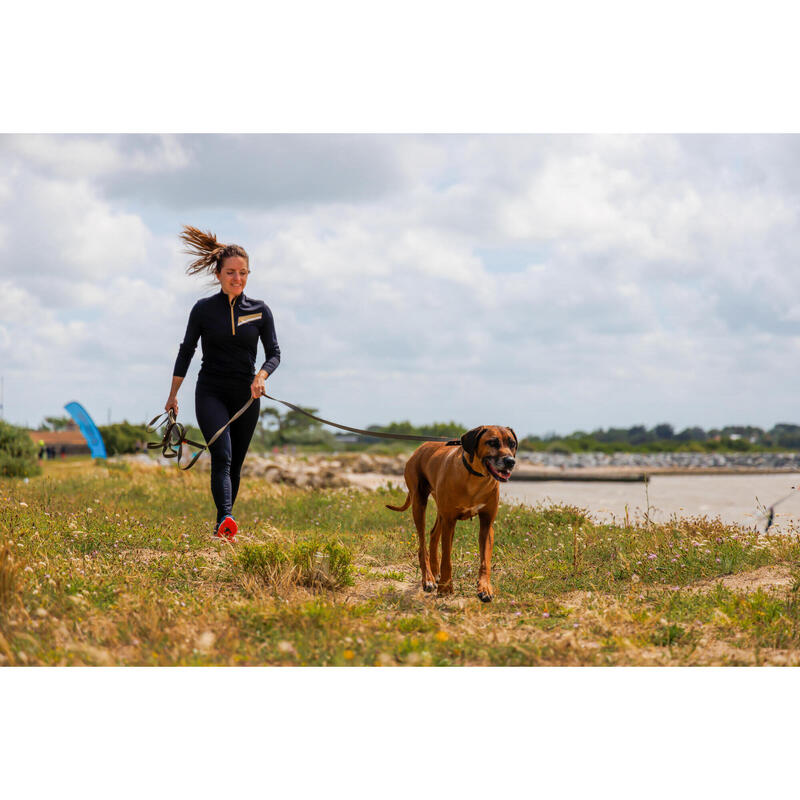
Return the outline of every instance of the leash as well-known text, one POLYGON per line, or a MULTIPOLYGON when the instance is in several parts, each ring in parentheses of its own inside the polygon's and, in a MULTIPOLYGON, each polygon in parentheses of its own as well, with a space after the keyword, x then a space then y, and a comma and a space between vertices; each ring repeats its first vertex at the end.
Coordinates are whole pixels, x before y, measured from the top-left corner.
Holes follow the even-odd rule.
MULTIPOLYGON (((242 408, 237 411, 226 424, 219 429, 205 445, 185 438, 185 426, 178 422, 172 410, 159 414, 150 421, 145 428, 147 433, 153 433, 164 427, 164 432, 161 441, 147 443, 147 449, 161 449, 164 458, 176 458, 179 468, 185 471, 193 466, 205 450, 209 448, 229 426, 249 408, 255 398, 251 397, 242 408), (181 466, 183 448, 184 444, 199 448, 186 466, 181 466)), ((460 439, 452 440, 445 437, 430 437, 363 430, 339 424, 316 416, 289 402, 270 396, 264 392, 261 396, 279 403, 319 422, 347 431, 373 437, 425 442, 430 441, 446 443, 449 447, 461 445, 460 439)))
POLYGON ((262 396, 279 403, 322 423, 347 431, 373 437, 425 442, 429 441, 446 443, 451 446, 460 445, 460 440, 452 440, 447 437, 430 437, 363 430, 339 424, 313 415, 299 407, 286 401, 276 398, 264 393, 262 396))

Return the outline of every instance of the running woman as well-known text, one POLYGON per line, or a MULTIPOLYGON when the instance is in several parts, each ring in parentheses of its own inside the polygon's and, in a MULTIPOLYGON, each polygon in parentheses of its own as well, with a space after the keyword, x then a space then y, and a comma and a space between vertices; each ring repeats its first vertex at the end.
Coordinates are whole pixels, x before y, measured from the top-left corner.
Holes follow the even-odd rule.
POLYGON ((205 273, 213 276, 221 284, 219 293, 198 301, 191 310, 185 335, 175 363, 170 393, 164 409, 178 414, 177 392, 184 379, 199 339, 202 344, 202 364, 195 388, 195 405, 197 422, 207 442, 252 397, 253 401, 245 413, 235 420, 211 446, 211 490, 217 513, 214 535, 232 541, 239 529, 232 513, 239 486, 241 468, 259 417, 259 398, 264 392, 265 379, 275 371, 281 359, 271 311, 264 302, 245 296, 244 290, 249 274, 249 257, 243 248, 234 244, 220 244, 214 235, 186 225, 180 237, 187 246, 186 253, 195 258, 185 269, 190 276, 205 273), (265 360, 257 373, 255 367, 259 338, 264 346, 265 360))

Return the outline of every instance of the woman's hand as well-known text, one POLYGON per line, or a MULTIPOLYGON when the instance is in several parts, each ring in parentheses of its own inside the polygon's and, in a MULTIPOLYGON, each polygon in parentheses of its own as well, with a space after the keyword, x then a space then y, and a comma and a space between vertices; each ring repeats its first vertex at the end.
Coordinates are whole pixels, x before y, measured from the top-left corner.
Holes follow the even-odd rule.
POLYGON ((165 411, 173 411, 176 419, 178 415, 177 393, 184 379, 185 378, 178 376, 173 376, 169 396, 166 404, 165 405, 165 411))
POLYGON ((257 399, 265 393, 265 381, 269 374, 262 370, 255 375, 255 376, 251 386, 251 392, 252 398, 257 399))

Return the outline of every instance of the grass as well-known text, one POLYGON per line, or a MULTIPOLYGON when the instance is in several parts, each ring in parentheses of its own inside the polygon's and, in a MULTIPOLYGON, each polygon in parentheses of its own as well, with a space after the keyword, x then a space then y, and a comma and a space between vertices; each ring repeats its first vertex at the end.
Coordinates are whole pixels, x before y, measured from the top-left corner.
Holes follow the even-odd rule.
POLYGON ((302 490, 245 478, 236 511, 243 533, 234 546, 211 537, 213 514, 206 474, 136 466, 110 470, 87 461, 68 460, 46 465, 41 478, 0 480, 0 664, 54 665, 65 664, 192 665, 223 664, 362 665, 551 665, 800 663, 800 543, 796 535, 765 535, 705 518, 675 519, 665 524, 597 524, 579 508, 502 506, 497 519, 493 572, 496 601, 484 606, 475 595, 477 576, 477 521, 458 523, 453 553, 455 595, 443 599, 420 592, 415 533, 410 515, 386 511, 384 502, 397 502, 400 490, 302 490))

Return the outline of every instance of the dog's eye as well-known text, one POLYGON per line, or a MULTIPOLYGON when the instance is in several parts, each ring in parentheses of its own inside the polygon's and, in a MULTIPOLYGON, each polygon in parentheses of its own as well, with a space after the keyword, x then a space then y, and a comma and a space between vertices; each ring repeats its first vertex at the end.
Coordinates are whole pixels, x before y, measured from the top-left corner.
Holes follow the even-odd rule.
POLYGON ((487 442, 488 445, 496 448, 500 446, 500 441, 497 439, 492 439, 487 442))

